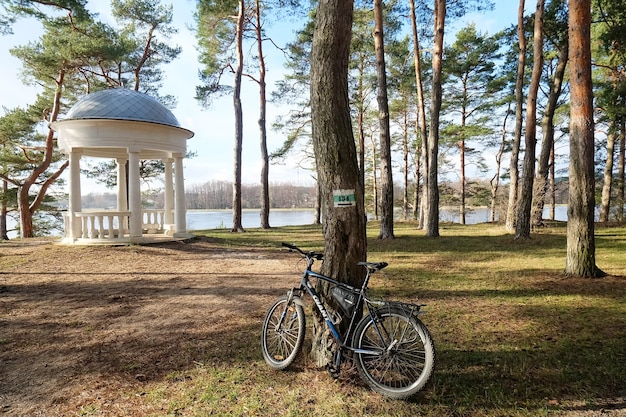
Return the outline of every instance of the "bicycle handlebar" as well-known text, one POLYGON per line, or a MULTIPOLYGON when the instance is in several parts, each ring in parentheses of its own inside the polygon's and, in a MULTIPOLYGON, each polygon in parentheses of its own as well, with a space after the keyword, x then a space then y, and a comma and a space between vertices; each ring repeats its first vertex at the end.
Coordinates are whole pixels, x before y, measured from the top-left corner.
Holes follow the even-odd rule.
POLYGON ((281 245, 282 247, 286 247, 291 251, 296 251, 308 258, 312 258, 318 260, 323 260, 323 255, 322 253, 318 253, 313 251, 305 252, 301 249, 295 245, 282 242, 281 245))

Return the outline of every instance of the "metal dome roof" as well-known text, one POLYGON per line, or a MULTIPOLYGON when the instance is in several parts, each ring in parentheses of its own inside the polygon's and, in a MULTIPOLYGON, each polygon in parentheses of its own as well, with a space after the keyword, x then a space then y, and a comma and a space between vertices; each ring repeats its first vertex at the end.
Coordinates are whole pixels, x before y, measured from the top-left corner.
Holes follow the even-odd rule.
POLYGON ((106 119, 150 122, 175 127, 180 127, 179 122, 169 109, 155 99, 143 93, 132 90, 120 88, 114 88, 91 93, 83 97, 74 104, 67 114, 64 120, 93 119, 106 119))

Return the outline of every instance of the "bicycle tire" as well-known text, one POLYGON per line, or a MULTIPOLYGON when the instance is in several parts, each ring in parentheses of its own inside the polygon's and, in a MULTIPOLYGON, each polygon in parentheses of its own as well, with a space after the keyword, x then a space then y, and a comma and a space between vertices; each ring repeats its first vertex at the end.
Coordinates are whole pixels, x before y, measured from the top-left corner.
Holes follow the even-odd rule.
POLYGON ((287 306, 288 296, 282 296, 275 301, 268 311, 263 322, 261 340, 263 356, 267 364, 272 368, 277 370, 281 370, 286 368, 293 363, 301 349, 305 338, 305 318, 304 309, 293 301, 287 306), (278 324, 284 312, 287 313, 279 329, 278 324))
POLYGON ((353 348, 380 352, 376 354, 359 353, 355 352, 355 362, 360 375, 374 391, 393 399, 402 399, 412 396, 424 387, 433 373, 435 361, 435 347, 431 336, 425 325, 414 315, 408 314, 401 309, 392 307, 382 307, 373 312, 374 320, 368 315, 361 319, 354 333, 352 342, 353 348))

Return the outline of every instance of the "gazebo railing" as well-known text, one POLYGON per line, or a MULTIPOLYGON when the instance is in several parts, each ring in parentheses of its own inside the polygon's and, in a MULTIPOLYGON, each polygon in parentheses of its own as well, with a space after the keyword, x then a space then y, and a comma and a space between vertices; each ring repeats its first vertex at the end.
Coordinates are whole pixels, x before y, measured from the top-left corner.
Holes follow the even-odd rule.
POLYGON ((142 229, 148 233, 158 233, 162 231, 164 226, 165 216, 165 211, 162 209, 142 209, 142 229))
MULTIPOLYGON (((129 225, 131 213, 130 211, 125 211, 105 210, 103 211, 91 210, 73 213, 80 223, 80 228, 79 235, 74 237, 78 239, 84 239, 102 241, 111 241, 116 242, 128 240, 130 231, 129 225)), ((165 213, 163 209, 143 209, 141 218, 142 224, 142 233, 154 234, 159 233, 164 233, 164 229, 165 213)), ((71 213, 65 211, 64 216, 64 228, 66 237, 71 236, 71 225, 70 221, 71 213)))
MULTIPOLYGON (((131 212, 127 211, 88 211, 74 213, 77 218, 81 220, 81 235, 78 237, 83 239, 118 240, 124 239, 128 237, 129 229, 129 220, 131 212)), ((66 225, 66 231, 70 229, 66 225)))

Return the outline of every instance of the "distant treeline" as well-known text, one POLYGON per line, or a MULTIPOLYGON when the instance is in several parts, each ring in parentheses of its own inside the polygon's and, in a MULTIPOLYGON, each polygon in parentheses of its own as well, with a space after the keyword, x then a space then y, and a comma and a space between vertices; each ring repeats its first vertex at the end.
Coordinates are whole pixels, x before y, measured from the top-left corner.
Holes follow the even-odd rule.
MULTIPOLYGON (((233 183, 225 181, 211 181, 200 185, 191 185, 186 188, 186 198, 187 208, 192 209, 225 209, 232 208, 233 196, 233 183)), ((316 194, 316 185, 305 186, 286 183, 275 183, 270 185, 270 202, 271 208, 312 208, 315 206, 316 194)), ((242 208, 259 208, 261 200, 261 185, 244 185, 242 187, 242 208)))
MULTIPOLYGON (((233 183, 226 181, 212 181, 202 184, 186 185, 186 204, 188 209, 232 209, 233 189, 233 183)), ((270 184, 270 194, 271 208, 315 208, 316 191, 316 185, 305 186, 283 183, 270 184)), ((83 208, 99 208, 114 209, 117 205, 117 198, 115 193, 91 193, 82 197, 83 208)), ((261 185, 242 185, 242 205, 243 209, 260 207, 261 185)), ((162 208, 164 204, 164 195, 163 190, 153 192, 143 191, 143 206, 147 208, 162 208)))

